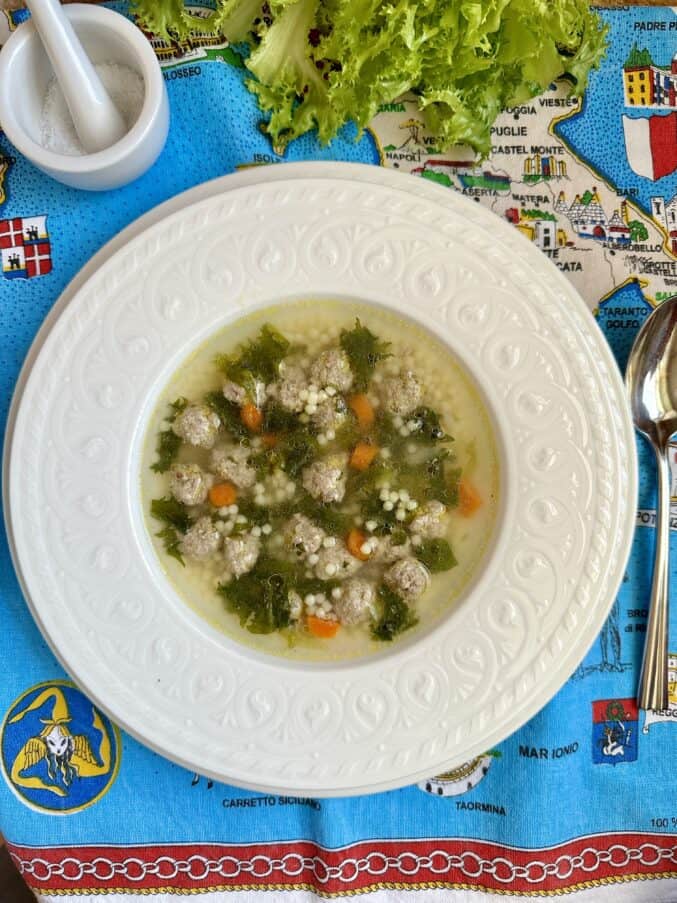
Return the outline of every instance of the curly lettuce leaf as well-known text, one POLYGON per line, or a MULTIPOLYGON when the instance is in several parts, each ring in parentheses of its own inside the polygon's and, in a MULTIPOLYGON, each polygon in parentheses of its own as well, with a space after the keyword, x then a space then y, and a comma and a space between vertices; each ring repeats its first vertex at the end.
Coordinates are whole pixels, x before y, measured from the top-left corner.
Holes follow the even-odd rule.
MULTIPOLYGON (((416 99, 423 120, 441 149, 465 143, 483 156, 490 152, 490 128, 501 109, 524 102, 546 89, 555 78, 567 75, 576 94, 583 93, 590 70, 598 65, 605 48, 606 29, 587 0, 442 0, 262 0, 217 0, 217 10, 207 23, 200 19, 200 27, 223 31, 231 41, 246 41, 251 49, 246 64, 252 75, 247 84, 268 117, 263 126, 279 152, 293 139, 315 128, 321 141, 327 144, 344 124, 353 121, 363 129, 381 107, 405 95, 416 99)), ((191 21, 180 0, 135 0, 138 13, 156 31, 184 34, 191 21)))
POLYGON ((198 16, 189 13, 182 0, 132 0, 132 12, 144 28, 165 39, 185 39, 193 31, 225 34, 231 43, 249 40, 257 30, 257 26, 263 19, 263 7, 265 0, 219 0, 213 13, 206 17, 198 16))
POLYGON ((568 72, 577 81, 576 90, 581 91, 590 68, 598 63, 604 48, 604 32, 586 0, 562 0, 555 4, 541 0, 464 0, 451 4, 430 0, 412 4, 410 0, 365 4, 363 0, 332 0, 322 6, 331 29, 317 51, 341 64, 340 72, 333 71, 329 77, 328 104, 333 110, 347 109, 360 127, 366 125, 382 105, 409 91, 416 96, 426 125, 436 136, 441 147, 465 143, 485 155, 490 149, 489 129, 502 108, 522 102, 544 90, 557 77, 568 72), (367 17, 360 15, 360 8, 369 10, 367 17))
POLYGON ((310 35, 316 19, 318 0, 278 0, 274 7, 277 13, 270 27, 266 30, 260 43, 252 52, 245 64, 256 78, 247 80, 247 87, 257 96, 260 108, 271 115, 266 127, 275 146, 282 148, 292 139, 318 126, 322 140, 329 142, 346 119, 345 113, 337 110, 335 115, 328 105, 327 84, 322 71, 324 64, 314 58, 310 35))

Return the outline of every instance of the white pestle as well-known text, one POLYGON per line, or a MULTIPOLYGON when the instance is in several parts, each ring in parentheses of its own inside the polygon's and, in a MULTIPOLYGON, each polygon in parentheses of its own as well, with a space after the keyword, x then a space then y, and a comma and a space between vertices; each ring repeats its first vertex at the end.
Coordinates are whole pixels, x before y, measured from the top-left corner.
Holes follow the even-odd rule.
POLYGON ((127 130, 124 120, 103 85, 91 61, 85 52, 69 20, 65 15, 58 0, 27 0, 33 23, 41 39, 51 63, 57 80, 62 90, 81 144, 87 153, 95 153, 111 146, 123 137, 127 130))

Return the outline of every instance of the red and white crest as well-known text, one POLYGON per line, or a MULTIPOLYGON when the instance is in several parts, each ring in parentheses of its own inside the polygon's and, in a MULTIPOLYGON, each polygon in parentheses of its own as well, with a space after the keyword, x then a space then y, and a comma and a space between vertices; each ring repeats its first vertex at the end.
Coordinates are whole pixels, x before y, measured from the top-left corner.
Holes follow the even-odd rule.
POLYGON ((31 278, 48 274, 52 270, 51 247, 46 222, 47 216, 41 215, 0 220, 0 256, 2 275, 6 278, 31 278))

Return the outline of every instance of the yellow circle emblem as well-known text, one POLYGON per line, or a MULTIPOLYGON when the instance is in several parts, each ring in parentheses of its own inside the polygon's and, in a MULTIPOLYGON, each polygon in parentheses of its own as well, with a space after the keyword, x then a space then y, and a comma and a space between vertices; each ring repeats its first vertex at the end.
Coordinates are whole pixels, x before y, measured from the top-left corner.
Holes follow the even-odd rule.
POLYGON ((93 804, 107 792, 117 775, 120 755, 120 739, 118 729, 91 704, 81 691, 68 681, 54 681, 34 686, 19 697, 10 708, 0 728, 0 759, 4 776, 14 793, 26 804, 41 811, 62 814, 79 811, 93 804))

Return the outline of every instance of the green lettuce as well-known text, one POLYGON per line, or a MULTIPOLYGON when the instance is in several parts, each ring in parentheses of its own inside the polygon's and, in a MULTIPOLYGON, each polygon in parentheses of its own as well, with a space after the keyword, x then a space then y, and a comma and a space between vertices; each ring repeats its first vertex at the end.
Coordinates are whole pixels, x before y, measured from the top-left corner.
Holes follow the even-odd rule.
MULTIPOLYGON (((361 0, 219 0, 211 18, 199 21, 199 28, 223 32, 232 41, 248 45, 246 64, 252 76, 246 83, 268 117, 263 127, 280 153, 289 141, 315 128, 325 144, 350 120, 363 129, 383 105, 405 96, 416 101, 425 123, 440 149, 465 143, 484 156, 490 151, 490 128, 502 108, 522 103, 545 90, 553 80, 566 75, 576 95, 583 93, 590 70, 598 66, 605 47, 606 30, 587 0, 361 0)), ((136 12, 146 25, 162 35, 184 35, 196 23, 179 0, 136 0, 136 12)))

